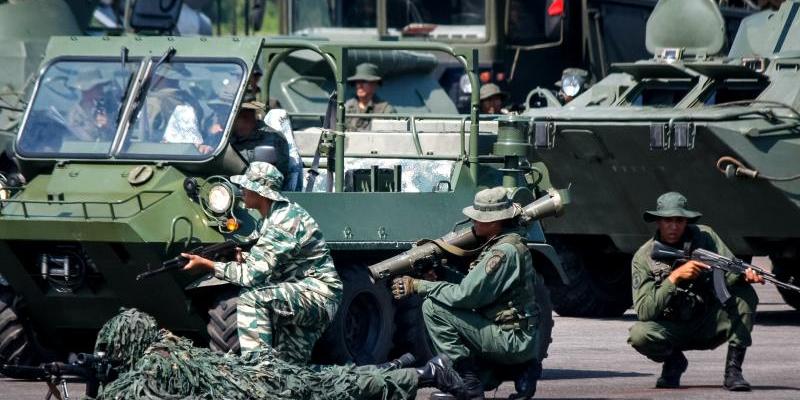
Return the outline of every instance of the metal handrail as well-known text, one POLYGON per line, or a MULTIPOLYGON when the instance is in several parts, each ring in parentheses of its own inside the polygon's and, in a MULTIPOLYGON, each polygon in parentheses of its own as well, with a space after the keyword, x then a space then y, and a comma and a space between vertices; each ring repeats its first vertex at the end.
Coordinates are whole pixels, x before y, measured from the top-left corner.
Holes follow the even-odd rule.
MULTIPOLYGON (((105 219, 109 217, 105 216, 90 216, 88 206, 95 205, 104 205, 108 206, 111 221, 122 218, 129 218, 147 209, 173 192, 164 190, 149 190, 137 193, 125 199, 117 201, 74 201, 52 200, 36 200, 10 199, 0 201, 0 216, 4 215, 10 216, 2 211, 11 204, 20 204, 22 208, 22 215, 26 218, 30 218, 31 214, 28 209, 29 205, 59 205, 72 206, 79 205, 82 212, 83 219, 101 218, 105 219), (127 204, 135 200, 138 207, 136 211, 129 215, 118 215, 115 211, 115 206, 127 204), (157 200, 145 205, 141 196, 146 194, 158 194, 162 195, 157 200)), ((18 188, 20 192, 25 188, 18 188)), ((76 216, 72 218, 78 218, 82 216, 76 216)))

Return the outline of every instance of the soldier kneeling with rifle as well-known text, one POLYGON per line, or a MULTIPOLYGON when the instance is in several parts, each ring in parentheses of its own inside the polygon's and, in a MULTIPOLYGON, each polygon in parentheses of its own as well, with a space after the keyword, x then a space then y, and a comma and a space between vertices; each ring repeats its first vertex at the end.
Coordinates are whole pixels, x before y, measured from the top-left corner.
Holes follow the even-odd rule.
MULTIPOLYGON (((541 360, 537 359, 536 350, 540 339, 537 334, 540 317, 539 307, 535 300, 534 289, 537 277, 518 217, 540 217, 541 207, 529 215, 529 206, 524 210, 509 199, 506 188, 497 187, 476 193, 473 205, 462 210, 473 222, 472 230, 459 231, 449 243, 436 239, 442 249, 454 244, 462 245, 476 238, 480 246, 472 255, 478 254, 468 272, 459 283, 426 280, 408 276, 395 277, 391 286, 395 298, 400 299, 415 293, 423 297, 422 312, 426 326, 436 352, 448 357, 463 380, 463 387, 450 392, 460 399, 484 399, 484 382, 497 379, 492 374, 497 366, 517 366, 515 384, 517 392, 511 398, 531 398, 536 391, 536 383, 541 374, 541 360)), ((416 253, 426 252, 423 244, 414 255, 403 254, 371 268, 373 276, 384 277, 392 263, 416 257, 416 253)), ((560 211, 560 196, 556 200, 540 199, 549 204, 556 214, 560 211)))
POLYGON ((732 259, 733 255, 717 234, 708 226, 694 224, 702 215, 698 212, 688 210, 686 197, 676 192, 669 192, 658 197, 656 210, 644 212, 644 221, 657 223, 657 230, 653 239, 648 240, 635 254, 632 263, 632 284, 634 305, 639 321, 631 327, 628 342, 639 352, 656 362, 663 363, 662 372, 656 383, 656 388, 678 388, 681 376, 689 364, 682 351, 712 349, 727 341, 729 345, 726 360, 723 387, 732 391, 750 391, 750 385, 741 374, 746 348, 752 344, 751 334, 758 298, 750 283, 764 283, 764 279, 751 268, 745 268, 741 274, 723 270, 693 258, 665 260, 655 248, 664 249, 664 245, 680 249, 687 255, 700 248, 732 259), (717 281, 718 292, 727 288, 730 292, 728 298, 715 293, 713 279, 717 281))

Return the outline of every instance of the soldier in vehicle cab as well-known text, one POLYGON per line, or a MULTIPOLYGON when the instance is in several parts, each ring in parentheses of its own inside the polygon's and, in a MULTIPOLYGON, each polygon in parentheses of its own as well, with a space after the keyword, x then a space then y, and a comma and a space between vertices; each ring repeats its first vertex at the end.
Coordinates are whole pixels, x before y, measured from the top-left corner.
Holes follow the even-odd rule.
MULTIPOLYGON (((346 80, 355 87, 356 97, 348 100, 345 104, 345 108, 346 114, 359 113, 377 114, 386 113, 394 113, 395 111, 391 104, 377 96, 376 91, 382 82, 382 78, 376 65, 371 63, 362 63, 357 66, 355 73, 346 80)), ((346 120, 346 127, 348 131, 358 131, 369 130, 371 127, 371 120, 366 118, 358 118, 348 117, 346 120)))

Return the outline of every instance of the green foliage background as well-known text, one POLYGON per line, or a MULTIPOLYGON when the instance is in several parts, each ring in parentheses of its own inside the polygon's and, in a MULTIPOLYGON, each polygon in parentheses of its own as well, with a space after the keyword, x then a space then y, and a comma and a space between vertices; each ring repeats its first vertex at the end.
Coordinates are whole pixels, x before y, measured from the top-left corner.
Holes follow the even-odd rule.
MULTIPOLYGON (((219 13, 217 0, 212 0, 202 11, 211 18, 214 28, 214 33, 217 33, 217 25, 219 19, 219 27, 223 35, 233 34, 235 29, 237 35, 244 35, 245 31, 245 0, 219 0, 219 13)), ((267 0, 265 13, 262 26, 260 30, 253 32, 251 26, 251 34, 266 35, 273 35, 278 33, 279 28, 278 13, 278 9, 276 0, 267 0)))

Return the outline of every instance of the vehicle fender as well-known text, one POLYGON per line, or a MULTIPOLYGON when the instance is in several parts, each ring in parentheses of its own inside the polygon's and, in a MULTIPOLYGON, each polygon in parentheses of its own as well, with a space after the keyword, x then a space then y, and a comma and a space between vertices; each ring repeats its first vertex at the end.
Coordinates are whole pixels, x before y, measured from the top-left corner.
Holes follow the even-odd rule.
POLYGON ((544 243, 532 243, 530 242, 526 245, 533 255, 534 267, 544 278, 548 286, 553 283, 567 285, 569 284, 569 279, 564 271, 559 257, 556 251, 551 245, 544 243))

